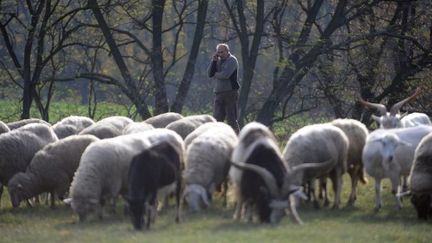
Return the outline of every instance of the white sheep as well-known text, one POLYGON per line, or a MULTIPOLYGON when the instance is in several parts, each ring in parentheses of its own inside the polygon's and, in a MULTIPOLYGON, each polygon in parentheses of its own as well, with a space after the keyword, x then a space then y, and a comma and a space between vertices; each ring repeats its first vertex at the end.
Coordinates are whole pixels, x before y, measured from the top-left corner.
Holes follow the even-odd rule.
POLYGON ((402 127, 411 127, 421 125, 432 125, 431 121, 429 117, 429 116, 424 113, 413 112, 402 117, 401 120, 402 127))
POLYGON ((205 114, 203 115, 194 115, 188 116, 173 122, 167 125, 166 128, 172 130, 176 132, 184 139, 193 131, 200 126, 206 123, 211 122, 216 122, 216 120, 213 116, 205 114))
POLYGON ((388 177, 391 181, 392 187, 392 192, 396 197, 396 208, 398 211, 401 207, 400 198, 395 195, 400 191, 400 178, 408 176, 411 168, 415 150, 422 138, 432 131, 432 127, 428 126, 417 126, 417 127, 386 129, 377 129, 369 134, 362 152, 362 156, 363 164, 367 173, 375 179, 375 209, 378 210, 382 207, 381 192, 381 180, 388 177))
POLYGON ((130 134, 139 132, 143 132, 149 130, 154 129, 154 127, 152 125, 148 124, 145 122, 131 122, 133 123, 129 123, 123 130, 122 133, 125 134, 130 134))
POLYGON ((133 157, 156 142, 163 141, 169 141, 178 145, 182 158, 183 156, 184 145, 182 139, 175 132, 165 129, 154 129, 145 132, 130 134, 102 140, 92 143, 84 152, 81 158, 80 164, 76 172, 70 188, 70 198, 64 200, 66 204, 70 204, 74 212, 79 215, 80 221, 84 221, 88 214, 95 212, 102 218, 102 206, 107 202, 111 201, 113 206, 115 206, 115 200, 120 195, 127 196, 128 173, 130 163, 133 157))
POLYGON ((222 122, 209 122, 202 125, 197 128, 192 132, 189 135, 188 134, 184 140, 186 148, 187 149, 188 147, 192 142, 195 138, 209 130, 213 130, 219 128, 224 129, 226 128, 226 124, 222 122))
POLYGON ((367 183, 367 178, 365 177, 364 168, 362 161, 362 152, 369 132, 365 125, 359 121, 354 119, 337 119, 329 123, 339 128, 344 132, 347 137, 349 141, 348 153, 347 158, 347 171, 350 176, 351 180, 351 191, 348 202, 348 205, 353 205, 356 199, 357 191, 357 185, 359 181, 365 184, 367 183))
POLYGON ((180 114, 173 112, 168 112, 160 114, 149 118, 143 121, 146 122, 146 123, 151 125, 155 128, 162 128, 166 127, 170 123, 183 118, 184 117, 180 114))
POLYGON ((380 112, 381 116, 372 115, 372 117, 380 126, 380 128, 388 129, 393 128, 408 127, 420 125, 431 125, 431 121, 427 115, 423 113, 419 113, 415 112, 407 115, 400 115, 400 108, 405 104, 416 97, 420 94, 420 90, 418 87, 415 92, 410 96, 394 104, 388 111, 385 105, 378 103, 367 102, 360 97, 360 103, 367 107, 376 109, 380 112))
POLYGON ((122 135, 123 133, 123 129, 129 124, 133 122, 130 118, 122 116, 111 116, 98 121, 94 124, 82 130, 79 134, 91 134, 101 139, 110 138, 122 135))
POLYGON ((20 172, 14 175, 9 181, 8 188, 13 207, 18 207, 21 201, 34 197, 44 192, 51 192, 51 207, 54 207, 55 199, 57 197, 61 199, 66 195, 75 172, 78 167, 81 156, 86 147, 91 143, 100 139, 92 135, 73 135, 47 145, 36 153, 27 168, 25 172, 20 172))
POLYGON ((201 210, 201 208, 210 206, 211 196, 218 187, 219 187, 226 181, 230 164, 231 154, 238 141, 237 135, 230 126, 221 122, 204 124, 200 128, 206 125, 206 130, 194 138, 187 148, 186 153, 185 169, 183 175, 185 186, 183 197, 192 212, 196 212, 201 210), (212 126, 207 125, 212 124, 212 126))
POLYGON ((28 119, 24 119, 12 122, 7 123, 7 127, 8 126, 10 130, 13 130, 28 124, 33 123, 39 123, 44 124, 50 126, 51 126, 51 124, 41 119, 35 118, 30 118, 28 119))
POLYGON ((18 172, 24 172, 34 155, 38 151, 48 144, 58 140, 51 126, 40 123, 31 123, 6 133, 0 134, 0 183, 3 185, 7 185, 10 179, 18 172))
MULTIPOLYGON (((299 186, 306 183, 310 183, 317 178, 329 176, 332 181, 334 193, 334 202, 333 207, 337 209, 340 205, 342 184, 342 175, 347 169, 347 161, 349 141, 344 132, 339 128, 333 125, 328 124, 319 124, 309 125, 301 128, 291 135, 283 151, 283 157, 291 168, 304 164, 311 163, 320 163, 324 165, 318 169, 311 168, 297 173, 294 179, 294 184, 299 186)), ((318 206, 314 191, 312 189, 313 202, 318 206)))
POLYGON ((53 127, 54 131, 59 139, 61 139, 71 135, 77 134, 87 127, 91 126, 95 123, 92 119, 84 116, 68 116, 59 121, 53 125, 53 127))

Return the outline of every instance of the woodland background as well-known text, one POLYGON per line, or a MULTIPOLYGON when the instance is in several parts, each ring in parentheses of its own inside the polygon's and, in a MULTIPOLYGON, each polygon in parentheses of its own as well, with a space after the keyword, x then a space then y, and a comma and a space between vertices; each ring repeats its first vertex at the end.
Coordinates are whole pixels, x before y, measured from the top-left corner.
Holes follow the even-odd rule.
POLYGON ((357 103, 360 96, 369 101, 390 105, 408 96, 419 86, 423 94, 404 107, 404 111, 421 111, 431 116, 432 13, 432 2, 428 0, 411 1, 399 0, 225 0, 127 0, 0 0, 0 99, 18 102, 20 118, 29 118, 34 110, 49 122, 51 103, 60 102, 83 104, 88 107, 88 116, 93 118, 100 102, 110 102, 127 107, 129 117, 140 119, 168 111, 183 113, 211 113, 212 84, 206 74, 206 70, 217 43, 227 42, 240 62, 241 89, 239 106, 241 124, 256 120, 270 126, 277 122, 301 115, 311 120, 323 117, 336 118, 350 117, 371 125, 370 112, 357 103))

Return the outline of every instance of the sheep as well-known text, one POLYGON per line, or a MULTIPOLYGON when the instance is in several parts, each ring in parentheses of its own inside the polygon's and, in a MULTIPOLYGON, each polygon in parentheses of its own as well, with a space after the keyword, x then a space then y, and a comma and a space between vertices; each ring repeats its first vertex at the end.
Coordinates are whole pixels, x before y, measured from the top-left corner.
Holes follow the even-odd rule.
POLYGON ((432 134, 428 134, 421 140, 415 151, 413 164, 410 172, 409 179, 409 190, 408 192, 411 197, 411 202, 415 208, 417 213, 418 218, 422 220, 427 220, 428 218, 432 218, 432 168, 431 170, 432 162, 432 134))
POLYGON ((148 230, 152 221, 154 223, 156 212, 156 202, 158 190, 160 188, 168 186, 174 182, 176 185, 176 200, 177 206, 176 223, 180 220, 179 210, 181 183, 180 166, 181 162, 183 145, 181 139, 177 144, 166 141, 161 141, 152 145, 137 155, 133 157, 129 168, 128 179, 128 202, 133 226, 137 230, 142 228, 143 223, 145 223, 148 230), (147 216, 146 222, 143 222, 145 215, 147 216))
POLYGON ((196 115, 188 116, 173 122, 167 125, 166 128, 177 132, 184 140, 188 134, 189 134, 201 125, 205 123, 212 122, 216 122, 216 119, 210 115, 205 114, 203 115, 196 115))
POLYGON ((381 180, 385 178, 389 178, 392 185, 392 192, 395 196, 396 202, 396 211, 401 208, 400 198, 396 196, 400 189, 400 177, 407 177, 409 174, 414 156, 415 149, 423 137, 432 131, 432 126, 417 126, 417 127, 386 129, 377 129, 369 134, 362 152, 362 156, 363 164, 367 173, 375 179, 375 210, 379 210, 382 206, 381 193, 381 180))
POLYGON ((388 112, 387 109, 383 104, 368 102, 360 98, 360 103, 367 107, 376 109, 381 112, 381 116, 372 115, 372 117, 380 126, 380 128, 388 129, 392 128, 396 128, 412 126, 417 125, 431 125, 431 121, 427 115, 423 113, 412 113, 408 115, 404 120, 403 116, 399 112, 400 108, 406 103, 413 99, 420 94, 420 90, 418 87, 415 92, 410 96, 398 102, 391 107, 388 112))
MULTIPOLYGON (((183 141, 175 132, 165 129, 154 129, 149 131, 119 136, 97 141, 88 146, 81 157, 80 164, 74 176, 70 189, 70 197, 64 200, 65 203, 70 204, 72 209, 79 217, 79 221, 84 221, 90 213, 96 212, 100 219, 103 216, 102 211, 104 205, 109 199, 112 203, 115 207, 115 200, 117 196, 121 195, 126 198, 127 196, 128 173, 130 163, 133 157, 155 143, 162 141, 167 141, 179 144, 181 155, 184 148, 183 141)), ((180 160, 183 161, 183 156, 180 160)))
POLYGON ((37 123, 44 124, 50 126, 51 126, 51 124, 41 119, 35 118, 28 118, 30 119, 25 119, 12 122, 7 123, 7 127, 8 126, 10 130, 13 130, 28 124, 33 123, 37 123))
POLYGON ((426 114, 422 113, 415 112, 406 115, 402 117, 401 121, 402 127, 411 127, 421 125, 432 125, 430 118, 426 114))
POLYGON ((110 138, 122 135, 124 127, 133 122, 130 118, 121 116, 112 116, 103 119, 88 127, 82 130, 79 134, 90 134, 94 135, 100 139, 103 139, 110 138))
POLYGON ((368 182, 365 176, 362 160, 362 151, 366 141, 369 132, 365 125, 359 121, 352 119, 336 119, 329 123, 339 128, 344 132, 347 137, 349 141, 347 161, 347 171, 350 176, 351 180, 351 191, 348 202, 348 205, 353 205, 356 199, 356 195, 358 180, 364 184, 368 182))
MULTIPOLYGON (((38 151, 48 144, 58 140, 51 126, 41 123, 31 123, 6 133, 0 134, 0 183, 3 185, 7 185, 10 179, 18 172, 24 172, 34 155, 38 151)), ((0 192, 4 189, 1 187, 0 192)))
MULTIPOLYGON (((298 166, 303 164, 314 163, 322 164, 319 169, 310 169, 297 173, 295 178, 293 178, 293 184, 299 186, 305 183, 312 183, 315 178, 324 178, 329 176, 332 181, 334 196, 333 208, 339 208, 340 206, 342 183, 342 175, 347 169, 347 161, 349 141, 344 132, 339 128, 333 125, 328 124, 318 124, 308 125, 298 130, 291 135, 283 151, 283 157, 290 167, 298 166)), ((312 190, 313 201, 316 207, 319 207, 313 189, 313 184, 311 184, 312 190)))
MULTIPOLYGON (((185 186, 183 197, 189 208, 192 212, 196 212, 200 211, 202 207, 209 207, 211 196, 216 188, 220 187, 226 179, 230 165, 231 154, 238 141, 237 135, 230 126, 222 122, 216 123, 208 123, 201 126, 198 129, 205 126, 207 127, 206 131, 195 137, 191 143, 187 146, 185 168, 183 175, 185 186), (213 124, 211 126, 206 124, 213 124)), ((190 138, 191 133, 187 138, 190 138)))
POLYGON ((73 135, 49 144, 35 154, 25 172, 20 172, 16 174, 9 180, 8 187, 9 193, 13 207, 18 207, 22 200, 29 199, 38 195, 44 192, 51 192, 51 207, 55 208, 55 196, 62 200, 64 195, 66 194, 79 163, 82 153, 89 144, 100 139, 92 135, 73 135))
POLYGON ((145 122, 148 124, 149 124, 156 128, 162 128, 166 127, 170 123, 183 118, 184 117, 180 114, 173 112, 166 112, 168 113, 163 113, 149 118, 143 121, 145 122))
POLYGON ((5 122, 0 121, 0 134, 5 133, 10 131, 9 127, 4 123, 5 122))
POLYGON ((92 119, 84 116, 68 116, 59 121, 53 125, 53 127, 54 131, 59 139, 61 139, 71 135, 77 134, 87 127, 91 126, 95 123, 92 119))
POLYGON ((148 124, 145 122, 133 122, 131 123, 130 123, 126 126, 124 128, 122 132, 122 134, 130 134, 139 132, 143 132, 149 130, 154 129, 154 127, 152 125, 148 124))
POLYGON ((209 122, 201 125, 192 132, 186 136, 186 137, 184 140, 186 148, 187 149, 188 147, 192 142, 195 138, 209 130, 217 129, 219 128, 224 129, 226 128, 226 124, 222 122, 209 122))
POLYGON ((299 186, 295 186, 292 179, 304 170, 310 168, 318 169, 326 166, 330 162, 304 164, 290 168, 282 157, 276 139, 270 130, 265 126, 257 122, 251 122, 244 126, 239 135, 239 140, 237 145, 232 152, 231 161, 232 165, 229 172, 229 176, 233 184, 237 203, 234 215, 234 219, 239 219, 241 215, 241 210, 245 208, 250 211, 254 206, 256 214, 258 214, 260 222, 269 222, 274 224, 279 223, 285 213, 285 208, 290 208, 292 217, 297 224, 303 224, 297 213, 294 204, 293 196, 302 194, 299 186))

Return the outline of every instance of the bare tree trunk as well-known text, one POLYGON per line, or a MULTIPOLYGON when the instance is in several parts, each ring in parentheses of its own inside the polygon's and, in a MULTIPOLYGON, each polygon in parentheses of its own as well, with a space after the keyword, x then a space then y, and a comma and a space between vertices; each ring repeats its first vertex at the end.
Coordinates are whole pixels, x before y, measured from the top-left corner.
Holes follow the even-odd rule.
POLYGON ((163 70, 164 70, 162 52, 162 22, 165 3, 165 0, 152 0, 152 36, 153 44, 151 56, 151 60, 153 69, 152 70, 154 79, 155 87, 155 113, 158 114, 163 113, 168 111, 168 105, 163 70))
POLYGON ((145 101, 145 97, 141 97, 138 92, 135 81, 131 77, 129 71, 117 46, 108 25, 105 20, 99 7, 97 0, 88 0, 88 6, 92 11, 100 27, 109 46, 111 52, 121 74, 126 85, 118 84, 121 89, 128 97, 134 104, 137 108, 138 113, 140 114, 143 119, 147 118, 151 116, 147 105, 145 101))
POLYGON ((208 6, 208 0, 199 0, 197 17, 195 31, 190 53, 185 71, 179 87, 177 92, 175 100, 171 108, 171 111, 181 113, 184 105, 185 100, 187 96, 194 73, 195 69, 195 66, 202 38, 204 34, 204 29, 208 6))

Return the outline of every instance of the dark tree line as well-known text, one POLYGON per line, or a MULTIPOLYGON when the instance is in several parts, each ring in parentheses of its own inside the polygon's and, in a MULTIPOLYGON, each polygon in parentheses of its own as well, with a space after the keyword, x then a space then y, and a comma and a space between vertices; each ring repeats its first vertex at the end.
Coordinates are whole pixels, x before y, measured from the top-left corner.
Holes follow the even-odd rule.
MULTIPOLYGON (((88 82, 89 102, 95 103, 95 83, 116 87, 136 109, 137 113, 143 118, 167 111, 210 111, 211 99, 211 84, 205 74, 205 69, 217 43, 226 41, 241 63, 241 85, 239 105, 241 123, 256 120, 268 125, 307 112, 332 117, 352 117, 368 123, 370 113, 357 103, 359 96, 371 101, 391 105, 418 87, 426 94, 432 90, 429 77, 432 60, 432 2, 425 0, 414 1, 364 0, 312 0, 304 1, 270 0, 237 1, 173 0, 130 1, 122 0, 80 0, 76 1, 56 0, 19 1, 3 0, 0 4, 0 55, 0 82, 16 85, 22 92, 22 118, 28 118, 33 103, 44 119, 49 120, 49 108, 60 82, 88 82)), ((406 108, 425 112, 430 111, 430 99, 425 94, 406 108)))

